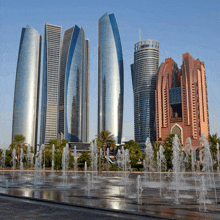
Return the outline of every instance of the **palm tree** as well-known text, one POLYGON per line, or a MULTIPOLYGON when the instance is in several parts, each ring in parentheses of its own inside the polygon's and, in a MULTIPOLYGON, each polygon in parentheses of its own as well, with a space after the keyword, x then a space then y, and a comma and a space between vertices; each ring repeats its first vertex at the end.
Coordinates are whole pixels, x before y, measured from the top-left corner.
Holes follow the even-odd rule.
POLYGON ((214 158, 215 157, 217 153, 217 148, 216 150, 217 143, 220 143, 220 138, 219 138, 217 133, 216 133, 212 135, 210 134, 209 133, 209 137, 208 139, 211 146, 210 147, 210 148, 212 155, 213 160, 214 158))
POLYGON ((157 153, 159 150, 161 143, 157 141, 155 141, 154 140, 153 145, 154 154, 157 155, 157 153))
MULTIPOLYGON (((167 161, 167 167, 168 169, 172 168, 172 161, 173 147, 172 145, 173 139, 175 135, 176 134, 169 134, 165 139, 163 146, 165 151, 164 152, 165 157, 167 161)), ((179 134, 178 137, 180 141, 180 150, 182 150, 182 147, 181 138, 179 134)))
POLYGON ((19 163, 19 156, 20 148, 21 148, 23 143, 25 140, 25 136, 21 134, 16 134, 14 137, 14 142, 15 140, 17 150, 18 158, 17 159, 19 163))
POLYGON ((113 139, 114 137, 113 133, 112 135, 111 132, 107 130, 104 130, 100 132, 97 136, 98 136, 97 139, 97 141, 101 144, 98 144, 98 146, 103 148, 104 154, 105 156, 105 152, 107 146, 108 147, 111 149, 115 149, 116 147, 115 140, 113 139))

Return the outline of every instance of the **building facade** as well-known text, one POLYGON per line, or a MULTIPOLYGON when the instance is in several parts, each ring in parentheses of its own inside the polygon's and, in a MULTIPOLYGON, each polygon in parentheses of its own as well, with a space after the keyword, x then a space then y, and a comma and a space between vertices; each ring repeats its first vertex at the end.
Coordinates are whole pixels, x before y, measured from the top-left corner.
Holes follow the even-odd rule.
POLYGON ((40 71, 41 45, 42 39, 38 32, 33 28, 27 24, 26 28, 22 28, 19 50, 18 55, 17 65, 15 86, 14 99, 13 118, 12 135, 12 141, 15 134, 21 134, 25 136, 25 143, 29 144, 35 148, 36 148, 37 142, 38 112, 39 96, 40 71))
POLYGON ((60 139, 64 138, 71 142, 89 142, 89 83, 90 71, 89 67, 90 51, 90 44, 89 40, 85 39, 85 35, 84 31, 82 27, 80 29, 76 24, 75 26, 65 31, 62 45, 60 73, 60 85, 59 92, 60 96, 59 105, 59 133, 60 139))
POLYGON ((149 137, 151 141, 154 141, 156 137, 155 132, 155 93, 159 60, 159 42, 154 40, 143 40, 135 44, 134 49, 134 64, 131 65, 132 83, 133 87, 134 99, 134 127, 135 141, 139 143, 145 143, 146 138, 149 137))
POLYGON ((40 142, 40 144, 47 144, 50 139, 57 139, 58 129, 58 119, 59 113, 58 109, 59 91, 59 79, 60 59, 61 37, 61 27, 59 26, 52 25, 45 23, 44 49, 43 64, 43 70, 42 93, 42 100, 41 119, 40 142))
POLYGON ((204 62, 200 62, 198 59, 194 60, 190 54, 188 53, 183 54, 183 63, 180 70, 178 68, 176 63, 170 58, 167 58, 160 66, 158 74, 157 87, 155 92, 156 100, 156 133, 157 141, 163 143, 168 134, 177 134, 181 137, 181 141, 184 145, 187 138, 190 137, 192 142, 192 146, 196 148, 200 146, 199 139, 203 132, 208 139, 209 131, 209 121, 208 106, 207 91, 205 69, 204 62))
POLYGON ((98 134, 103 130, 109 130, 114 136, 116 143, 120 144, 122 136, 123 110, 124 88, 124 77, 123 58, 122 49, 118 26, 117 25, 116 19, 114 14, 105 13, 99 20, 98 27, 98 134))

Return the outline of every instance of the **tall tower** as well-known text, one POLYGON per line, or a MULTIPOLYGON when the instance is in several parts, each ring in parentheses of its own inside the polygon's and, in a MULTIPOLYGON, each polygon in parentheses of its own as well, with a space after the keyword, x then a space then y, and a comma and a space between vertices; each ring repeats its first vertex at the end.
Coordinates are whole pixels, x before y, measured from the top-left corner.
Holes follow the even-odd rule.
POLYGON ((89 40, 86 40, 83 28, 79 28, 76 24, 75 26, 65 31, 62 46, 61 58, 60 79, 60 90, 59 113, 59 134, 62 140, 62 136, 70 142, 88 142, 89 126, 89 83, 89 49, 90 47, 89 40))
POLYGON ((134 123, 135 137, 135 141, 139 143, 144 143, 148 136, 151 140, 151 141, 155 140, 155 93, 157 77, 158 68, 159 60, 159 42, 154 40, 143 40, 135 44, 134 49, 134 64, 131 65, 132 82, 134 95, 134 123))
POLYGON ((41 122, 41 129, 40 144, 47 143, 51 139, 57 139, 58 127, 58 105, 59 83, 59 68, 60 58, 61 36, 61 27, 45 23, 44 49, 43 66, 43 74, 42 95, 42 99, 41 122))
POLYGON ((113 134, 115 138, 117 143, 121 143, 122 132, 123 114, 124 80, 123 58, 121 42, 118 28, 115 15, 106 13, 99 19, 98 28, 98 88, 98 134, 103 130, 109 130, 113 134))
POLYGON ((196 150, 200 145, 200 137, 203 132, 208 140, 209 133, 209 121, 208 104, 206 80, 205 67, 204 63, 194 59, 188 52, 183 55, 183 63, 180 70, 178 68, 176 63, 170 58, 165 59, 165 62, 161 63, 158 73, 158 78, 156 90, 155 92, 156 96, 156 135, 157 141, 163 143, 168 134, 178 134, 180 137, 183 144, 185 144, 187 138, 190 137, 192 145, 196 150))
POLYGON ((14 99, 13 120, 12 133, 12 141, 15 134, 21 134, 25 136, 25 143, 32 145, 30 146, 36 147, 37 141, 38 110, 39 96, 40 69, 41 46, 41 42, 42 38, 35 29, 28 25, 27 24, 26 28, 22 28, 19 50, 18 55, 17 65, 15 86, 14 99))

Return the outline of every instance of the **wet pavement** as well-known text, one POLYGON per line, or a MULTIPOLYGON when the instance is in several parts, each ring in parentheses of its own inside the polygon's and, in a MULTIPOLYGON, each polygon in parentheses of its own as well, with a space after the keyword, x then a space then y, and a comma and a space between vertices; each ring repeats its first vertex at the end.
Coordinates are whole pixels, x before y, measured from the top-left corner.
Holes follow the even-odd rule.
POLYGON ((61 220, 62 219, 74 219, 81 220, 102 219, 114 220, 137 219, 161 219, 159 218, 155 218, 140 216, 136 216, 127 214, 119 213, 115 213, 106 211, 83 208, 71 206, 56 204, 51 204, 46 202, 36 201, 31 201, 27 199, 21 198, 16 198, 4 196, 0 195, 0 219, 33 219, 31 220, 38 219, 42 220, 47 219, 53 219, 53 220, 57 219, 61 220))
MULTIPOLYGON (((99 212, 94 214, 100 215, 93 219, 105 218, 109 219, 113 216, 111 210, 115 210, 114 215, 121 215, 114 217, 128 219, 140 219, 147 215, 151 217, 172 219, 220 219, 220 205, 219 201, 220 195, 219 178, 215 175, 216 193, 212 186, 207 186, 206 200, 205 205, 207 212, 203 210, 204 206, 199 203, 198 199, 201 191, 199 181, 201 173, 195 178, 190 174, 185 175, 184 181, 180 180, 178 188, 178 205, 175 200, 176 192, 176 187, 172 181, 172 176, 168 178, 167 174, 162 174, 162 182, 158 181, 159 177, 158 173, 145 176, 143 173, 139 174, 130 174, 129 179, 119 178, 117 173, 104 173, 99 177, 94 177, 94 181, 89 192, 88 190, 88 182, 83 173, 77 173, 77 179, 74 173, 68 173, 67 182, 64 182, 59 172, 53 179, 47 174, 38 179, 38 182, 34 182, 33 173, 23 172, 21 176, 17 171, 13 177, 12 173, 6 173, 4 179, 1 175, 0 186, 0 193, 26 197, 66 203, 76 205, 76 214, 81 218, 77 206, 100 208, 101 210, 86 209, 81 213, 88 212, 99 212), (136 185, 136 181, 137 175, 141 175, 143 188, 142 197, 142 204, 137 204, 136 185), (125 217, 123 213, 127 213, 130 215, 125 217), (216 204, 215 192, 218 199, 216 204), (110 214, 105 215, 109 211, 110 214)), ((38 215, 42 213, 46 214, 35 219, 46 218, 50 213, 46 213, 41 204, 37 204, 43 209, 39 212, 34 213, 38 215)), ((54 207, 59 204, 45 204, 51 206, 51 214, 53 213, 54 207)), ((63 207, 59 207, 59 212, 56 216, 63 215, 63 207)), ((28 213, 31 214, 32 207, 30 201, 28 204, 28 213)), ((86 220, 87 215, 81 217, 86 220)), ((68 219, 68 216, 61 218, 68 219)))

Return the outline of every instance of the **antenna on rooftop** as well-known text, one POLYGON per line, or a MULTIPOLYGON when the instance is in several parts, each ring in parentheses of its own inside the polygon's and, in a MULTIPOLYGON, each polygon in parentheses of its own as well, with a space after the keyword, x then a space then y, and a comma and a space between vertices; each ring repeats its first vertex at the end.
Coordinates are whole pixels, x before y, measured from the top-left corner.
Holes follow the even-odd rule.
POLYGON ((141 41, 141 28, 139 28, 139 41, 141 41))

